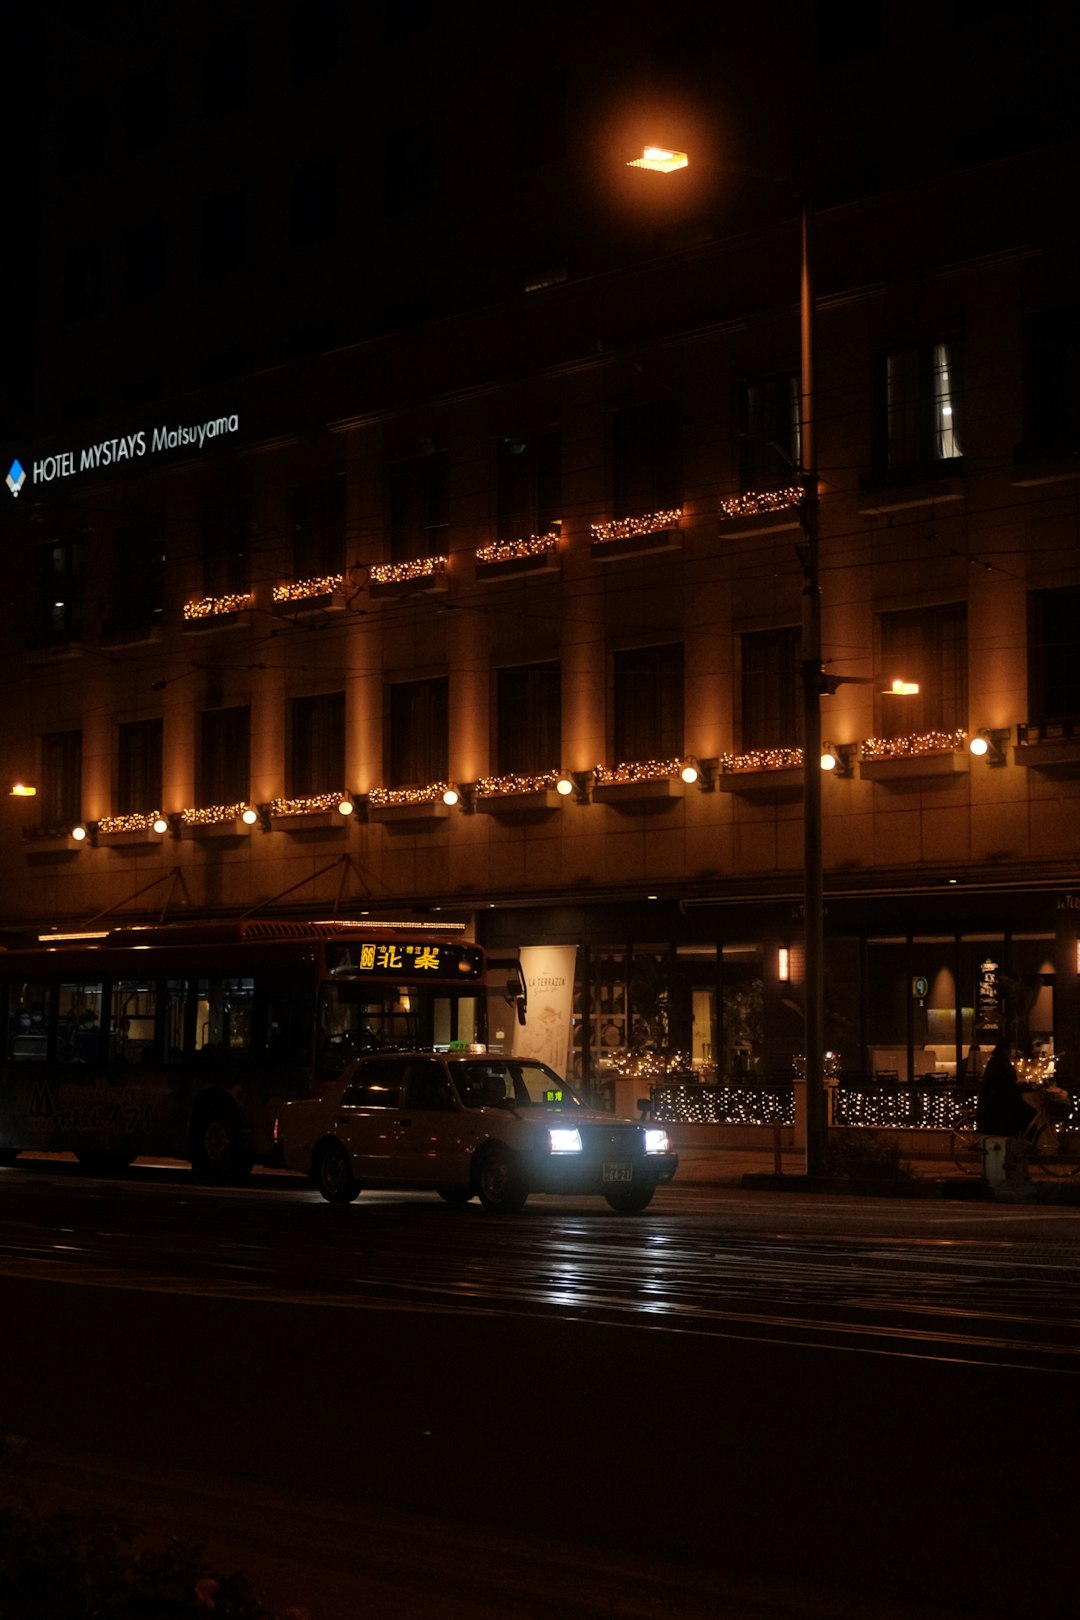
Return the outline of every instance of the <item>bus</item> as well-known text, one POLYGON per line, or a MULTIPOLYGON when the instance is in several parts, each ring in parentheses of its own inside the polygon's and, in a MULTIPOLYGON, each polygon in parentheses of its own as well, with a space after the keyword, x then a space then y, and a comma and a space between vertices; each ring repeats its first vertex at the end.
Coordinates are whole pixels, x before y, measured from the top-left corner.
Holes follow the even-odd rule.
POLYGON ((228 922, 176 922, 64 936, 46 935, 0 948, 0 1006, 6 1017, 0 1080, 0 1163, 12 1163, 20 1152, 72 1153, 84 1164, 110 1169, 149 1156, 187 1160, 206 1180, 235 1181, 257 1164, 273 1163, 273 1124, 280 1102, 313 1094, 359 1052, 400 1047, 471 1048, 485 1041, 488 995, 501 1005, 492 1023, 506 1025, 508 1004, 523 1018, 519 973, 489 983, 483 949, 460 935, 463 927, 253 918, 228 922))

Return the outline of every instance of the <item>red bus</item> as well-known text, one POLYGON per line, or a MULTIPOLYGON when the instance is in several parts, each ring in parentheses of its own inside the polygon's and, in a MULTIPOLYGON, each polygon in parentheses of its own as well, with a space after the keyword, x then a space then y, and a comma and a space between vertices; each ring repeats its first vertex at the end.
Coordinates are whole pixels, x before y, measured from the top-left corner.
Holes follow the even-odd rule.
MULTIPOLYGON (((0 1007, 7 1017, 0 1080, 0 1162, 12 1162, 21 1151, 70 1152, 89 1165, 122 1165, 144 1155, 186 1159, 206 1178, 230 1180, 271 1159, 273 1124, 280 1101, 310 1094, 359 1051, 398 1047, 467 1048, 485 1039, 487 987, 484 952, 454 925, 438 928, 393 924, 249 919, 123 927, 75 936, 39 936, 35 943, 0 948, 0 1007)), ((515 984, 504 975, 493 995, 513 1001, 515 984)))

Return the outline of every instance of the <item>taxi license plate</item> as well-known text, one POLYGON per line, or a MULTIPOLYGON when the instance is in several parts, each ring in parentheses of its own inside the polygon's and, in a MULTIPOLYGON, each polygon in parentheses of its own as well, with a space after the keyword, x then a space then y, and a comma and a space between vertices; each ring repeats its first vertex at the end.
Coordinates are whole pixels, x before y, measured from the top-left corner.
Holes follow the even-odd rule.
POLYGON ((632 1165, 628 1163, 605 1163, 603 1167, 603 1181, 607 1183, 632 1181, 633 1175, 632 1165))

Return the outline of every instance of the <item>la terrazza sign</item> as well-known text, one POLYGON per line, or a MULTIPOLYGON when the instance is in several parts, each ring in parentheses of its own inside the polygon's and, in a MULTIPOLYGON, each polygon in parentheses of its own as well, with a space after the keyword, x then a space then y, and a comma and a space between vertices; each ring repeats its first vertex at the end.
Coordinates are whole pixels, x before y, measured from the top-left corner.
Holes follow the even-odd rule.
POLYGON ((162 425, 107 439, 77 449, 61 451, 33 459, 27 470, 16 457, 7 472, 6 483, 13 496, 18 496, 27 481, 35 489, 64 479, 183 447, 202 450, 209 441, 236 434, 239 430, 239 418, 237 413, 210 419, 197 424, 162 425))

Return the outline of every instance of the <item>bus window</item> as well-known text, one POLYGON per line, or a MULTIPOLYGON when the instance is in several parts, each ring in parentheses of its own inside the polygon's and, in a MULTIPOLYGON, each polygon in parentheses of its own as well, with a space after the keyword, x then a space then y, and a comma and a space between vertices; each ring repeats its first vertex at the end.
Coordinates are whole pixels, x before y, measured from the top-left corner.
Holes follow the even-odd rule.
POLYGON ((144 980, 121 980, 113 983, 110 1022, 110 1059, 115 1062, 130 1063, 142 1063, 152 1061, 155 1055, 155 1036, 156 986, 144 980))
POLYGON ((165 987, 164 1030, 164 1057, 167 1064, 178 1065, 184 1062, 186 1012, 189 1004, 187 980, 167 980, 165 987))
POLYGON ((47 1049, 47 1032, 46 1015, 50 999, 50 985, 38 981, 11 985, 7 1056, 14 1061, 45 1062, 47 1049))
POLYGON ((101 1056, 101 1020, 103 989, 102 983, 60 983, 57 1011, 57 1061, 63 1063, 96 1064, 101 1056))
POLYGON ((254 1004, 254 980, 250 978, 201 978, 198 983, 197 1018, 195 1036, 195 1055, 217 1061, 235 1062, 238 1058, 246 1058, 251 1048, 254 1004))

